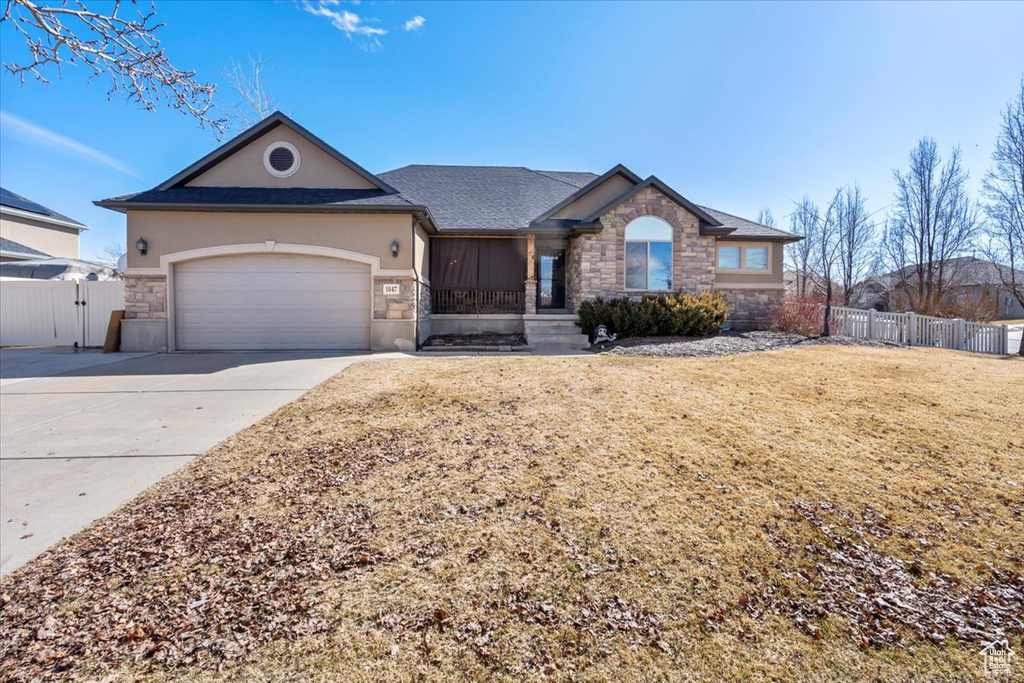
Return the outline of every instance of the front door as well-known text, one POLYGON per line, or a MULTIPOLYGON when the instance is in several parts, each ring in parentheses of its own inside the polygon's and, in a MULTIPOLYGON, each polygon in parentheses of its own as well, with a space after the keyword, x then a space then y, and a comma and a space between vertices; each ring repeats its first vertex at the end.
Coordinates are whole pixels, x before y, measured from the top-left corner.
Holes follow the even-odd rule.
POLYGON ((537 309, 565 309, 565 249, 540 249, 537 255, 537 271, 539 275, 537 293, 537 309))

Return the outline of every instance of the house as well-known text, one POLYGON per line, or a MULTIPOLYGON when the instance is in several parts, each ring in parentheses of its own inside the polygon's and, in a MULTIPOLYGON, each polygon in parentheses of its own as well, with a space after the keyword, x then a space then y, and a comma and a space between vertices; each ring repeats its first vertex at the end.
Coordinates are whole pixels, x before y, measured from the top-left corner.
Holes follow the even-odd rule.
MULTIPOLYGON (((987 260, 971 256, 954 258, 945 262, 944 275, 946 282, 942 305, 957 309, 974 310, 984 306, 997 319, 1015 319, 1024 317, 1024 308, 1004 282, 1011 280, 1011 273, 1017 283, 1024 283, 1024 271, 1018 270, 1012 272, 1009 267, 987 260)), ((912 285, 916 278, 914 266, 909 266, 904 269, 869 278, 853 287, 852 304, 860 308, 873 308, 884 311, 893 310, 901 311, 908 308, 907 298, 902 290, 904 281, 912 285)))
POLYGON ((767 322, 769 308, 783 297, 783 246, 796 236, 691 202, 654 176, 643 179, 620 164, 602 174, 533 170, 528 168, 413 165, 374 175, 283 114, 276 113, 150 190, 96 202, 127 215, 126 315, 121 333, 124 350, 339 349, 413 349, 431 334, 513 330, 557 344, 559 333, 576 346, 575 308, 585 299, 668 291, 722 289, 730 300, 733 326, 757 326, 767 322))
MULTIPOLYGON (((824 277, 813 272, 799 269, 784 270, 783 279, 787 296, 802 296, 812 298, 825 298, 827 291, 827 282, 824 277)), ((842 292, 842 285, 833 280, 832 285, 833 298, 838 298, 842 292)))
POLYGON ((79 255, 79 234, 89 228, 81 223, 4 188, 0 187, 0 261, 34 260, 51 257, 78 259, 79 255))

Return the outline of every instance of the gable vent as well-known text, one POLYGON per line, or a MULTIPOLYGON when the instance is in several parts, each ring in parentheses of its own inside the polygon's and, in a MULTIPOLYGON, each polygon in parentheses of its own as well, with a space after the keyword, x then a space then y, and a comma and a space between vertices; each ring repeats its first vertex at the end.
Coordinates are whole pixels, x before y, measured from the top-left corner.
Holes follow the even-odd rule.
POLYGON ((298 150, 289 143, 281 141, 272 143, 266 148, 264 155, 264 164, 267 171, 272 175, 283 178, 294 174, 298 169, 300 161, 298 150))
POLYGON ((282 172, 289 170, 294 163, 294 156, 291 151, 284 147, 277 147, 272 150, 269 158, 271 166, 277 171, 282 172))

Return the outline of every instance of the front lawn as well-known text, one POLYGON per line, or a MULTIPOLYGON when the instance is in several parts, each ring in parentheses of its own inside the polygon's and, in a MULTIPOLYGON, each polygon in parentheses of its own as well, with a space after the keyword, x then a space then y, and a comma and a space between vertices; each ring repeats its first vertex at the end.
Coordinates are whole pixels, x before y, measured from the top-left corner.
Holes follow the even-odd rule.
POLYGON ((1024 652, 1024 360, 935 350, 820 346, 706 359, 659 359, 619 356, 416 359, 361 362, 221 445, 117 512, 0 581, 0 679, 42 679, 295 681, 526 680, 985 680, 978 651, 995 633, 1007 633, 1016 652, 1024 652))

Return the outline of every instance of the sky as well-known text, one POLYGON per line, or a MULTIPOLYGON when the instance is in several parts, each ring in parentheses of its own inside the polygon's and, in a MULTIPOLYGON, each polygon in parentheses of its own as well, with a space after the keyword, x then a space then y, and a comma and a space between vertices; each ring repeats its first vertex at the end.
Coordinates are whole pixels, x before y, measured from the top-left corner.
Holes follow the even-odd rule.
MULTIPOLYGON (((784 228, 794 203, 805 195, 825 204, 837 186, 859 182, 879 220, 892 200, 892 169, 906 167, 910 150, 923 135, 935 138, 944 154, 958 145, 975 188, 989 165, 1002 111, 1024 78, 1024 2, 915 3, 629 3, 403 2, 156 0, 159 36, 172 63, 218 85, 217 101, 227 106, 234 98, 221 73, 233 63, 261 55, 271 70, 267 84, 284 112, 373 173, 413 163, 503 165, 600 173, 621 162, 643 177, 654 174, 692 201, 752 219, 767 205, 784 228)), ((223 143, 189 117, 162 105, 150 112, 114 93, 103 76, 90 80, 84 67, 69 64, 47 84, 0 74, 0 185, 90 225, 81 240, 82 258, 96 258, 112 243, 124 241, 124 215, 93 206, 93 200, 151 188, 223 143)), ((5 63, 23 59, 27 50, 8 22, 0 23, 0 58, 5 63)))

